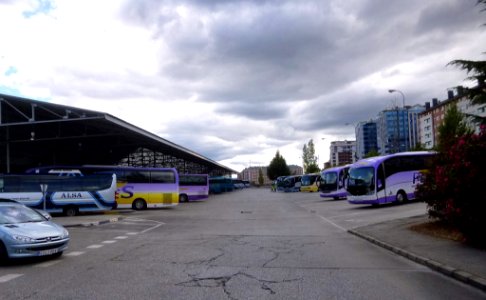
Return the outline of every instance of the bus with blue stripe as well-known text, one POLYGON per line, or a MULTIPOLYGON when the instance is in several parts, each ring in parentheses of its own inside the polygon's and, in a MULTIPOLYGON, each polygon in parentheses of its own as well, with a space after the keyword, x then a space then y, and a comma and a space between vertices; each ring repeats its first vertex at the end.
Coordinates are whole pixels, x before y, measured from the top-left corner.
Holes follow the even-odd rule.
POLYGON ((217 194, 225 192, 233 191, 234 190, 234 186, 232 178, 224 176, 214 176, 209 178, 209 193, 213 194, 217 194))
POLYGON ((27 173, 40 174, 71 174, 78 172, 82 176, 98 174, 115 174, 117 179, 117 204, 119 208, 131 208, 135 210, 143 210, 149 208, 157 208, 172 207, 179 204, 179 176, 176 168, 163 168, 141 167, 92 165, 84 165, 80 166, 65 166, 61 167, 52 166, 40 167, 27 170, 27 173))
POLYGON ((110 210, 117 207, 116 196, 117 182, 116 175, 112 174, 102 174, 98 175, 77 177, 69 176, 45 175, 0 175, 0 198, 5 198, 14 200, 33 208, 44 210, 51 213, 63 213, 68 216, 73 216, 81 212, 98 212, 110 210))

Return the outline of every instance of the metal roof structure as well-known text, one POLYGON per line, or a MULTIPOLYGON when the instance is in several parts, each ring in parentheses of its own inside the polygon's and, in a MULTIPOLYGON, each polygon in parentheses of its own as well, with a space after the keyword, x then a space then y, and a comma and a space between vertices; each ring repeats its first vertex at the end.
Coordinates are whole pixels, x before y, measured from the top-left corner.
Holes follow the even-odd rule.
POLYGON ((0 94, 0 173, 18 173, 30 168, 51 165, 115 165, 149 167, 175 167, 181 173, 206 173, 212 175, 227 175, 238 172, 186 148, 171 142, 158 136, 106 113, 18 97, 0 94))

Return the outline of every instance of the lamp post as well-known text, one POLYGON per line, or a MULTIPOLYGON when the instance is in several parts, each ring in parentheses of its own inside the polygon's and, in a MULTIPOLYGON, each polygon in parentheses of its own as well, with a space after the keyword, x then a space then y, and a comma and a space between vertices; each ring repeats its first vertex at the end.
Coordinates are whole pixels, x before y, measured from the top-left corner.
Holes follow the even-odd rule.
MULTIPOLYGON (((397 137, 396 148, 396 152, 400 152, 400 147, 401 141, 400 137, 399 114, 399 110, 397 106, 397 137)), ((405 108, 405 96, 403 92, 399 90, 393 89, 389 89, 388 92, 391 93, 395 93, 393 92, 400 93, 402 97, 402 103, 404 110, 405 108)))
POLYGON ((388 91, 389 93, 393 93, 396 92, 401 94, 402 98, 402 102, 404 109, 405 107, 405 96, 403 92, 399 90, 393 89, 389 89, 388 91))

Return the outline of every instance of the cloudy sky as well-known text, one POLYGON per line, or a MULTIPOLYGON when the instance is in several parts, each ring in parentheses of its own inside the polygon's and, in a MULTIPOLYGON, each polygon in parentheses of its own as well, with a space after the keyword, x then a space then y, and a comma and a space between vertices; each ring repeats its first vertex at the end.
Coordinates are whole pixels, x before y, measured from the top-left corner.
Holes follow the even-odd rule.
POLYGON ((485 60, 486 40, 486 15, 474 0, 165 0, 110 1, 88 0, 79 1, 59 0, 0 0, 0 93, 106 112, 237 170, 256 165, 268 165, 278 149, 289 164, 301 164, 302 146, 313 138, 320 164, 329 160, 329 142, 335 140, 354 139, 354 124, 375 117, 379 111, 402 103, 400 93, 388 93, 389 88, 403 91, 407 105, 421 104, 433 98, 445 99, 449 88, 471 84, 463 80, 468 74, 446 64, 455 59, 485 60))

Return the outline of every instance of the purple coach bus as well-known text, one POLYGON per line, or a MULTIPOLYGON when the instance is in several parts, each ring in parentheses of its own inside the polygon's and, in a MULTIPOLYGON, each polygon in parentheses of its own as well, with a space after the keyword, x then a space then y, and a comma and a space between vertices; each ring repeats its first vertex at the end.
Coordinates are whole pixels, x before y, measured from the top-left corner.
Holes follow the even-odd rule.
POLYGON ((209 190, 209 178, 207 174, 179 174, 179 202, 183 202, 203 200, 208 198, 209 190))
POLYGON ((415 193, 416 185, 420 183, 421 171, 428 169, 431 167, 435 152, 417 151, 419 152, 405 152, 369 158, 361 160, 350 166, 347 189, 348 193, 348 202, 352 204, 369 204, 376 205, 394 202, 402 203, 406 201, 415 199, 415 193))
POLYGON ((320 197, 327 198, 332 198, 336 200, 343 198, 346 199, 347 195, 346 186, 347 176, 348 178, 348 172, 350 165, 346 165, 323 170, 321 173, 321 177, 319 187, 320 193, 320 197))

